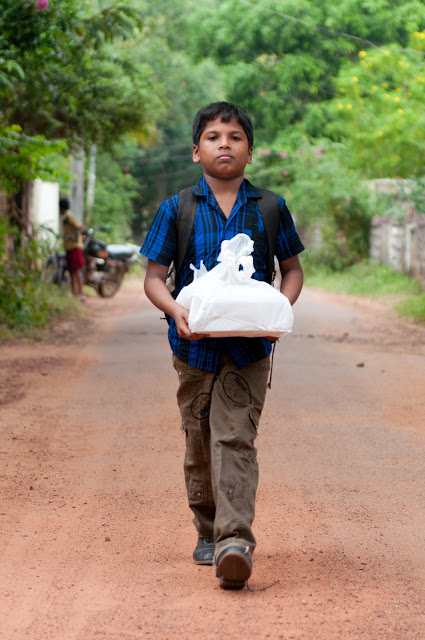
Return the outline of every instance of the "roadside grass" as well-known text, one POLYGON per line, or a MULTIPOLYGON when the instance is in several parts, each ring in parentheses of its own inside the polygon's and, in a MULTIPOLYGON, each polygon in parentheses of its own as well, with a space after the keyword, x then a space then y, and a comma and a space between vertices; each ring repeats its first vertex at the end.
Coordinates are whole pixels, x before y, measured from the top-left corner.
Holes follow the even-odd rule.
POLYGON ((69 287, 63 288, 52 285, 48 285, 41 283, 27 282, 25 289, 19 292, 13 291, 14 295, 10 295, 7 300, 1 301, 9 303, 0 305, 0 343, 21 338, 33 340, 43 340, 43 329, 47 328, 55 321, 75 318, 81 316, 83 312, 81 303, 70 295, 69 287))
POLYGON ((351 295, 391 299, 398 314, 403 317, 425 324, 425 294, 420 282, 401 273, 388 266, 383 266, 370 261, 362 261, 340 272, 334 272, 324 267, 316 267, 306 264, 306 285, 330 291, 351 295))

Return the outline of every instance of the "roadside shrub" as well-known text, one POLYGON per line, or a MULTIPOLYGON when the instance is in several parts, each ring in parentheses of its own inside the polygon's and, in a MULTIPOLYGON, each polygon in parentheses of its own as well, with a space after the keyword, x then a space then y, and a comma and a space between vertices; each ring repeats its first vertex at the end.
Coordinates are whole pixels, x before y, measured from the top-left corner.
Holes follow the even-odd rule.
POLYGON ((0 323, 3 329, 26 331, 36 327, 45 327, 49 319, 63 310, 65 303, 65 294, 41 282, 41 274, 38 266, 40 259, 40 253, 37 244, 33 239, 25 238, 18 234, 16 228, 12 228, 0 218, 0 323), (7 238, 12 239, 14 247, 13 255, 8 256, 6 252, 7 238))
POLYGON ((410 319, 412 319, 420 323, 425 325, 425 293, 420 294, 422 295, 407 298, 399 303, 396 307, 396 309, 400 316, 410 319))
POLYGON ((285 140, 277 149, 257 151, 256 165, 253 170, 255 179, 258 183, 268 187, 287 198, 289 208, 295 217, 297 226, 302 235, 308 239, 315 229, 320 231, 320 245, 311 254, 310 259, 318 265, 322 264, 337 272, 368 257, 369 249, 370 218, 377 212, 373 208, 370 190, 365 186, 362 174, 351 169, 346 162, 347 151, 344 146, 322 138, 313 144, 305 140, 298 140, 297 148, 284 147, 285 140))

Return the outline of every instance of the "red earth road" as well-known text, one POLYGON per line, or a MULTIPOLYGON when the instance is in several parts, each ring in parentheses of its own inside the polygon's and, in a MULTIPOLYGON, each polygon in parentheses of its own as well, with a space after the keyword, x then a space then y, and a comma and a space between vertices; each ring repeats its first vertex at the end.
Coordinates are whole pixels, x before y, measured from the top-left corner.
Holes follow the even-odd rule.
POLYGON ((144 297, 140 283, 125 286, 113 300, 88 299, 86 320, 59 326, 45 343, 6 344, 0 348, 0 640, 129 640, 156 638, 163 640, 256 638, 342 640, 424 640, 425 630, 425 329, 396 320, 382 304, 305 290, 295 308, 295 332, 278 343, 272 381, 257 439, 260 472, 255 531, 258 543, 249 588, 237 593, 220 590, 212 568, 197 566, 190 560, 196 538, 185 496, 182 466, 184 446, 175 399, 177 380, 171 365, 165 323, 144 297))

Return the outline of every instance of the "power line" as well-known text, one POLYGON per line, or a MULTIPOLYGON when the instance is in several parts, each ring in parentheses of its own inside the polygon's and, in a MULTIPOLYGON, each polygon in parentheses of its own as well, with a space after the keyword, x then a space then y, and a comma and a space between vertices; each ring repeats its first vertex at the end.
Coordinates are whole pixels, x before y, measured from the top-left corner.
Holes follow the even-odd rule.
MULTIPOLYGON (((364 38, 341 32, 332 30, 322 26, 314 24, 267 7, 253 3, 248 0, 240 0, 238 1, 244 4, 277 15, 287 20, 301 24, 310 28, 316 29, 327 34, 361 42, 375 48, 380 48, 387 45, 372 42, 364 38)), ((410 48, 396 48, 397 51, 418 53, 425 57, 425 52, 410 48)))

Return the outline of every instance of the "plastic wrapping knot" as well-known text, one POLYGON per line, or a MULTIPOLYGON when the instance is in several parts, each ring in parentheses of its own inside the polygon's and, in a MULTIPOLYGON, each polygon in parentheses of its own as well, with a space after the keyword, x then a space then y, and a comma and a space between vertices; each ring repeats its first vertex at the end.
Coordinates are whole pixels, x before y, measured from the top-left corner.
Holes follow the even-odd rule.
POLYGON ((224 267, 223 271, 220 275, 223 280, 227 279, 234 283, 245 283, 250 280, 255 271, 253 263, 252 253, 254 248, 254 242, 245 234, 239 234, 230 240, 226 240, 222 242, 220 254, 217 259, 220 264, 224 267))

